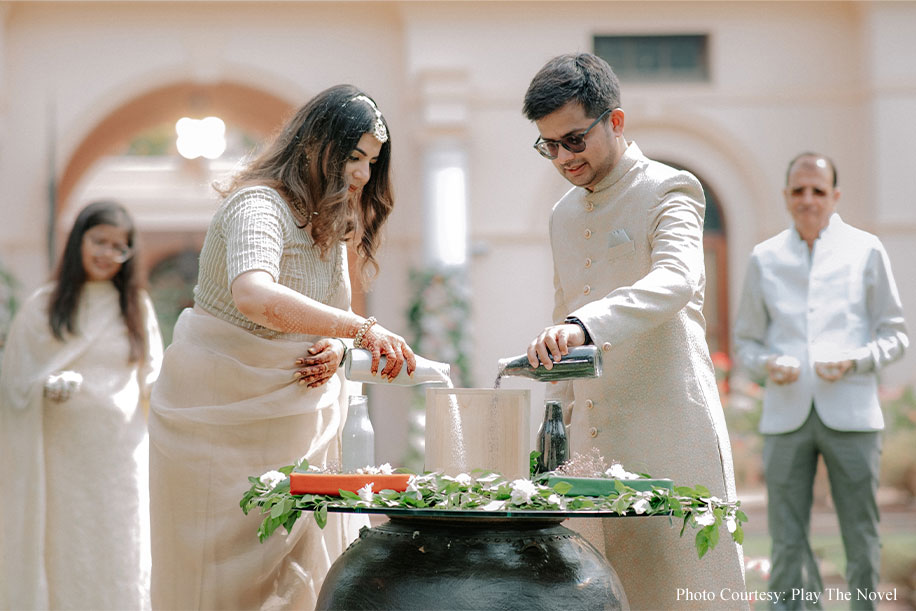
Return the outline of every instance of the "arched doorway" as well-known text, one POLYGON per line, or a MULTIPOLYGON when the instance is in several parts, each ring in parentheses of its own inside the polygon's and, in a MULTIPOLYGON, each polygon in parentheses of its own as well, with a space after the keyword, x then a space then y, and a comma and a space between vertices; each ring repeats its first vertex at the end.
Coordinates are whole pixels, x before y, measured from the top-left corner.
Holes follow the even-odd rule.
POLYGON ((665 164, 678 169, 689 171, 697 177, 703 187, 706 203, 704 222, 704 254, 706 277, 706 287, 703 311, 707 326, 706 333, 709 350, 713 354, 718 352, 730 355, 730 332, 728 286, 727 231, 722 207, 715 193, 704 179, 689 168, 670 161, 661 161, 665 164))
POLYGON ((721 207, 717 198, 705 182, 701 180, 706 198, 706 206, 704 222, 704 256, 706 272, 706 297, 704 303, 704 314, 707 324, 707 341, 711 353, 721 352, 727 355, 730 354, 730 329, 727 279, 728 275, 727 241, 726 228, 721 207))
POLYGON ((57 183, 57 201, 61 203, 58 213, 70 203, 70 197, 78 182, 92 165, 105 155, 119 154, 128 147, 137 134, 165 122, 174 123, 183 116, 199 117, 213 115, 222 117, 227 123, 261 138, 272 132, 294 108, 289 102, 262 90, 238 83, 224 82, 209 84, 181 82, 145 92, 113 110, 86 135, 71 155, 57 183))
POLYGON ((149 273, 150 292, 161 330, 164 345, 168 346, 171 342, 173 327, 179 315, 184 308, 193 306, 193 287, 198 279, 198 250, 185 250, 161 259, 149 273))

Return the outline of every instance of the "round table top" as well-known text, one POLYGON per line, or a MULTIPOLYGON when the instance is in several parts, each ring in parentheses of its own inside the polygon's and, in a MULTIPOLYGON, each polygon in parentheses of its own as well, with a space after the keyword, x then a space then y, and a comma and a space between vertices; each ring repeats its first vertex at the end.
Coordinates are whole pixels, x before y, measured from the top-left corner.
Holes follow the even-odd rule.
POLYGON ((667 517, 667 514, 643 515, 621 515, 612 511, 590 510, 530 510, 512 509, 500 510, 421 508, 391 507, 353 507, 327 505, 328 512, 370 514, 380 514, 398 518, 448 518, 458 520, 522 519, 548 521, 560 521, 570 518, 620 518, 667 517))

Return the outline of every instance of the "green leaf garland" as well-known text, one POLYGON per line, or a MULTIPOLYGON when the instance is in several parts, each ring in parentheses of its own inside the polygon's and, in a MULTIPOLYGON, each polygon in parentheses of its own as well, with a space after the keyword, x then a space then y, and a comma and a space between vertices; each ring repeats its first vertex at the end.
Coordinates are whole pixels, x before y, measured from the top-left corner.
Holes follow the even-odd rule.
POLYGON ((324 528, 330 508, 374 508, 439 509, 500 511, 504 510, 549 511, 609 511, 621 516, 665 516, 682 520, 681 537, 688 526, 696 528, 695 545, 700 559, 718 544, 721 527, 725 526, 734 541, 741 543, 744 535, 742 525, 748 518, 739 508, 741 501, 725 501, 711 495, 708 488, 676 486, 673 490, 656 486, 649 491, 638 491, 619 480, 615 484, 615 491, 603 497, 563 496, 571 488, 567 482, 559 482, 552 488, 536 481, 522 479, 510 481, 497 473, 480 470, 454 477, 437 472, 411 476, 406 491, 373 490, 371 496, 342 490, 339 496, 305 494, 297 495, 290 494, 289 475, 293 470, 307 472, 308 466, 305 462, 277 469, 287 479, 277 482, 266 476, 249 477, 250 488, 243 494, 240 505, 245 514, 257 508, 263 518, 257 533, 262 543, 280 527, 289 532, 303 512, 312 512, 317 524, 324 528))

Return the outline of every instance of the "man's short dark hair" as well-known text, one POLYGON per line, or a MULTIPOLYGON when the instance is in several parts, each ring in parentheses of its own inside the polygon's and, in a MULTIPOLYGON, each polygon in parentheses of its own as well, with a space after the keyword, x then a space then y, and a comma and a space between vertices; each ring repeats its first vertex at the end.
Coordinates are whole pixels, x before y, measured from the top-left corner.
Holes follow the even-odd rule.
POLYGON ((837 185, 837 173, 836 166, 830 158, 824 155, 818 153, 807 151, 809 152, 804 152, 797 155, 789 162, 786 173, 786 183, 788 186, 789 176, 794 166, 799 160, 805 158, 822 159, 827 163, 832 171, 833 177, 833 181, 832 185, 835 189, 837 185))
POLYGON ((617 109, 620 105, 620 93, 619 80, 607 62, 601 58, 590 53, 572 53, 555 57, 547 62, 533 78, 525 95, 523 112, 530 121, 536 121, 552 113, 572 101, 577 101, 582 105, 587 117, 596 118, 607 109, 617 109))

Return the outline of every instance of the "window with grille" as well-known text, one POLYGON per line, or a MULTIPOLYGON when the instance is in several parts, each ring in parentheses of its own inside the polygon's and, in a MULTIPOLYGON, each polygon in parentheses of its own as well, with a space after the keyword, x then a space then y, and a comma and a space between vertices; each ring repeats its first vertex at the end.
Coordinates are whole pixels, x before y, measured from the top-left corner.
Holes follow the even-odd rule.
POLYGON ((708 44, 708 35, 641 35, 595 36, 594 41, 595 54, 607 61, 622 81, 666 82, 674 81, 687 82, 705 82, 709 80, 708 44))

